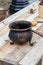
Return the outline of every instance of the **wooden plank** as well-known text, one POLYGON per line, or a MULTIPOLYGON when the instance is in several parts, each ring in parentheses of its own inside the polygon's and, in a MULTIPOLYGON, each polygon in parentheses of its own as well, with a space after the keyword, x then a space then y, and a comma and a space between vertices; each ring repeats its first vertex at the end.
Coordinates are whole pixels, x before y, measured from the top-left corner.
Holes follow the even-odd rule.
POLYGON ((11 43, 9 43, 5 45, 1 48, 1 52, 0 53, 3 54, 2 57, 4 54, 4 59, 3 60, 9 63, 15 64, 16 65, 16 63, 17 63, 30 51, 32 47, 29 45, 29 41, 28 43, 21 45, 16 44, 12 45, 9 44, 11 43))
POLYGON ((0 30, 3 26, 4 28, 4 25, 1 21, 0 23, 0 30))
POLYGON ((10 44, 7 40, 6 44, 7 45, 5 45, 1 48, 0 49, 0 60, 4 61, 5 57, 17 47, 16 45, 14 46, 15 45, 10 45, 10 44))
POLYGON ((43 39, 41 39, 41 40, 37 42, 37 43, 26 56, 19 62, 21 65, 36 65, 42 57, 43 55, 43 39))
POLYGON ((8 34, 9 32, 6 33, 6 34, 1 37, 0 38, 0 48, 5 44, 6 44, 5 40, 9 40, 8 34))
POLYGON ((0 30, 0 37, 5 36, 3 35, 7 33, 8 31, 9 33, 9 27, 10 26, 7 25, 3 26, 0 30))

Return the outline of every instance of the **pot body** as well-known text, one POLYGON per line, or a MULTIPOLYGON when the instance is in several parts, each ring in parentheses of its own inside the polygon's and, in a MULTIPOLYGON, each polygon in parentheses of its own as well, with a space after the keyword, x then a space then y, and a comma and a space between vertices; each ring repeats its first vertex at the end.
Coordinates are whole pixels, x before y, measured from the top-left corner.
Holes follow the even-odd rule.
POLYGON ((16 22, 10 25, 10 30, 9 35, 10 41, 11 39, 13 43, 16 42, 20 44, 22 44, 29 41, 30 45, 31 43, 32 36, 33 34, 31 28, 31 23, 29 22, 25 22, 27 21, 23 22, 25 21, 21 22, 23 21, 19 22, 16 22), (29 24, 28 25, 28 23, 29 23, 29 24), (16 26, 16 24, 17 24, 17 25, 16 26))
POLYGON ((22 43, 24 43, 28 41, 31 41, 32 37, 32 31, 30 30, 26 31, 22 32, 24 31, 20 32, 16 32, 12 30, 10 30, 9 37, 13 42, 17 42, 21 44, 22 43))

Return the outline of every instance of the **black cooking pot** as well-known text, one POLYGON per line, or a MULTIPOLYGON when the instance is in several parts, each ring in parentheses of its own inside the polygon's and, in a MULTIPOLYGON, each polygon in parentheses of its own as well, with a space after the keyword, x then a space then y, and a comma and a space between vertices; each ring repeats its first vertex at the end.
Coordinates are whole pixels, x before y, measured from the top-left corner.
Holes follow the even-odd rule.
POLYGON ((10 30, 9 35, 10 41, 11 39, 13 43, 12 44, 15 42, 20 43, 18 44, 22 44, 29 41, 29 44, 32 45, 34 44, 31 43, 32 35, 33 35, 32 32, 31 28, 32 26, 31 22, 23 21, 16 21, 12 23, 9 25, 10 30))

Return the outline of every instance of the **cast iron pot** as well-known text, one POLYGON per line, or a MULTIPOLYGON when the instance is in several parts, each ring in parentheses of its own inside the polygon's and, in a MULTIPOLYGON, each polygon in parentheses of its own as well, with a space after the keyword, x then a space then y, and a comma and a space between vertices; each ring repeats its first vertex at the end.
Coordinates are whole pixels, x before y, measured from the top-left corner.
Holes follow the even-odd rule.
POLYGON ((32 37, 33 33, 32 35, 32 29, 31 31, 32 24, 30 22, 24 21, 16 21, 12 23, 9 25, 10 30, 9 35, 9 37, 12 42, 11 44, 15 44, 13 43, 16 42, 20 44, 22 44, 29 41, 29 44, 32 45, 33 45, 31 42, 32 37))

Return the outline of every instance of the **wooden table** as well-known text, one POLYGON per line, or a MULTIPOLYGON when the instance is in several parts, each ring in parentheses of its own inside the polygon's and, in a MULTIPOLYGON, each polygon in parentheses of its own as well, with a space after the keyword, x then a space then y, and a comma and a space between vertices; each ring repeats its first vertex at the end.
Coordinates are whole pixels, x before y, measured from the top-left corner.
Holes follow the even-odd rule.
MULTIPOLYGON (((29 44, 29 42, 26 43, 22 45, 17 45, 18 44, 10 45, 10 42, 9 41, 5 41, 5 40, 7 40, 8 38, 6 38, 9 31, 9 27, 8 27, 9 23, 11 23, 12 21, 15 21, 15 20, 21 20, 22 19, 22 20, 28 20, 29 19, 29 17, 32 19, 32 16, 35 21, 37 20, 38 21, 38 20, 43 20, 43 19, 40 18, 39 17, 37 17, 37 15, 34 17, 35 13, 37 14, 36 12, 34 13, 34 14, 31 15, 31 14, 28 14, 28 12, 27 12, 26 8, 23 9, 23 10, 20 11, 17 13, 11 16, 1 22, 0 26, 2 24, 3 26, 2 25, 0 29, 1 32, 0 32, 0 41, 1 41, 1 44, 0 44, 0 65, 3 65, 4 64, 4 62, 6 62, 11 64, 14 64, 14 65, 36 65, 36 64, 39 64, 39 61, 40 61, 40 65, 42 64, 41 62, 42 62, 42 56, 43 56, 43 39, 42 39, 43 38, 35 34, 33 34, 32 42, 35 42, 36 41, 36 43, 34 44, 34 46, 31 47, 29 44), (26 14, 23 15, 23 14, 19 16, 19 15, 18 15, 18 17, 17 17, 17 14, 18 14, 24 10, 26 10, 26 14), (13 17, 15 17, 15 19, 13 17), (11 18, 13 18, 12 20, 11 18), (3 41, 3 44, 2 44, 3 41), (3 23, 3 22, 5 22, 3 23), (6 22, 8 22, 6 23, 6 22), (16 15, 16 16, 15 15, 16 15), (31 17, 30 16, 31 16, 31 17), (36 18, 35 18, 36 17, 36 18), (41 40, 40 39, 41 39, 41 40), (3 40, 4 40, 4 41, 3 40), (39 41, 40 40, 40 41, 39 41)), ((33 29, 38 30, 38 31, 43 31, 43 24, 41 24, 41 25, 39 24, 37 25, 36 27, 33 27, 33 29), (38 27, 38 25, 40 25, 40 26, 38 27)), ((28 9, 28 6, 27 9, 28 9)), ((30 20, 33 21, 33 20, 30 20)), ((36 3, 37 3, 37 2, 36 3)), ((35 4, 35 3, 34 4, 35 4)), ((35 6, 36 7, 36 6, 35 6)))

